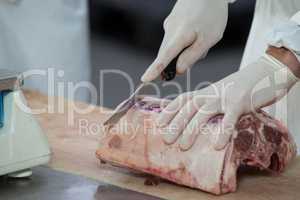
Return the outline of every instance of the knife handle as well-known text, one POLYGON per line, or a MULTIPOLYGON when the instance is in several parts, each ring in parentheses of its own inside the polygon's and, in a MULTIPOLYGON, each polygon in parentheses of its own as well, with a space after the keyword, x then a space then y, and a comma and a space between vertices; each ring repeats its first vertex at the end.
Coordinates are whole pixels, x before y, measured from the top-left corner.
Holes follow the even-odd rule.
POLYGON ((161 74, 161 76, 162 80, 166 81, 170 81, 174 79, 176 76, 176 71, 177 61, 180 55, 180 54, 177 56, 176 56, 164 70, 161 74))

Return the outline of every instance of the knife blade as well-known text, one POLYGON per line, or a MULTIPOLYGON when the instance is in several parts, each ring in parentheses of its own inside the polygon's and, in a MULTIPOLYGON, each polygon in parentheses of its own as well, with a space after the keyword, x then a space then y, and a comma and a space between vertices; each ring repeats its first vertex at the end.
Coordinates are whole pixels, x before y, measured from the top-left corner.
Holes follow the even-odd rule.
POLYGON ((127 112, 131 107, 135 104, 136 96, 143 88, 145 85, 145 83, 141 83, 134 92, 127 100, 122 103, 114 110, 112 114, 104 123, 105 127, 107 125, 112 125, 117 123, 127 112))
MULTIPOLYGON (((146 84, 147 83, 141 83, 130 97, 116 108, 113 112, 111 116, 103 123, 104 126, 116 124, 128 111, 135 103, 136 99, 136 97, 146 84)), ((166 81, 170 81, 174 79, 176 75, 176 67, 177 61, 179 56, 178 56, 171 61, 171 62, 164 70, 161 74, 161 76, 162 80, 166 81)))

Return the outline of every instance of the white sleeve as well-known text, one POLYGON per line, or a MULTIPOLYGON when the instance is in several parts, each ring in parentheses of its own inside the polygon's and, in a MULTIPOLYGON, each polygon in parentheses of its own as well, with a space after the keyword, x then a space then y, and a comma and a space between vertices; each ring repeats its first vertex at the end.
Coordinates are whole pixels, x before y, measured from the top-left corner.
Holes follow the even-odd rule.
POLYGON ((300 11, 296 13, 291 19, 291 21, 293 21, 297 23, 299 26, 300 24, 300 11))
POLYGON ((300 62, 300 11, 292 17, 291 20, 274 28, 272 32, 268 34, 268 44, 279 48, 284 47, 292 51, 300 62))

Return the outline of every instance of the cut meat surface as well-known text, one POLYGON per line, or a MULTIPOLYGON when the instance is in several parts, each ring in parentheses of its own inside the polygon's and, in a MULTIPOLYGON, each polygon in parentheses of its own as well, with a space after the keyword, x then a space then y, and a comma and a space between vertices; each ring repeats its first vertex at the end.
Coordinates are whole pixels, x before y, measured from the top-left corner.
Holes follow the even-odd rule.
POLYGON ((111 127, 105 127, 105 130, 101 138, 99 147, 96 154, 101 161, 154 175, 178 184, 198 189, 218 195, 236 191, 237 187, 237 171, 240 166, 250 166, 278 173, 282 172, 288 164, 296 155, 296 145, 288 131, 280 122, 272 118, 262 111, 258 113, 245 115, 241 117, 235 128, 239 135, 234 139, 221 151, 216 151, 213 147, 214 136, 224 116, 220 115, 214 117, 207 122, 206 129, 202 129, 193 147, 188 151, 181 151, 177 142, 172 145, 166 145, 163 141, 163 134, 170 133, 170 130, 160 129, 156 127, 154 121, 157 117, 159 113, 170 101, 147 97, 140 97, 136 103, 120 121, 115 125, 111 127))

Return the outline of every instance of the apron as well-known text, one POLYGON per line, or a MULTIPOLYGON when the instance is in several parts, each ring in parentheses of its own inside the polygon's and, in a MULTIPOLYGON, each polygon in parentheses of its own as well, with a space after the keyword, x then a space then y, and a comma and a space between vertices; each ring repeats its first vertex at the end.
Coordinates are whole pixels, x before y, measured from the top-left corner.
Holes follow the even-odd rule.
MULTIPOLYGON (((28 77, 25 81, 25 87, 33 89, 53 95, 67 95, 67 82, 71 81, 75 84, 81 81, 90 81, 91 73, 88 48, 87 15, 87 0, 0 0, 0 68, 5 68, 20 71, 27 71, 31 69, 39 69, 48 74, 52 75, 54 82, 48 83, 48 77, 44 75, 36 75, 28 77), (58 82, 64 85, 64 93, 58 93, 58 82)), ((86 90, 80 89, 76 94, 75 100, 89 101, 89 94, 86 90)))
MULTIPOLYGON (((245 50, 241 65, 241 68, 245 67, 249 64, 256 61, 259 57, 263 55, 268 46, 267 41, 267 36, 270 31, 272 31, 273 27, 277 26, 285 22, 290 19, 293 15, 300 11, 300 0, 257 0, 256 5, 254 17, 250 33, 245 50)), ((297 83, 291 90, 285 98, 273 105, 265 109, 270 114, 284 123, 288 128, 296 141, 298 148, 298 155, 300 152, 300 83, 297 83)))

